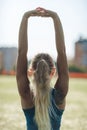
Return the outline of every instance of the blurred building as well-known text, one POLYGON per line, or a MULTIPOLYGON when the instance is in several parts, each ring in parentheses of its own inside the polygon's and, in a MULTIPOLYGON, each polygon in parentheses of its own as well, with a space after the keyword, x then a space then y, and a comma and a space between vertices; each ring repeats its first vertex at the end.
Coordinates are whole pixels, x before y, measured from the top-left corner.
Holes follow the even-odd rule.
POLYGON ((14 69, 16 65, 17 53, 17 48, 16 47, 4 48, 6 47, 1 47, 0 50, 0 70, 4 70, 9 71, 14 69))
POLYGON ((76 66, 81 67, 87 67, 87 39, 84 39, 80 38, 75 44, 75 58, 74 62, 76 66))

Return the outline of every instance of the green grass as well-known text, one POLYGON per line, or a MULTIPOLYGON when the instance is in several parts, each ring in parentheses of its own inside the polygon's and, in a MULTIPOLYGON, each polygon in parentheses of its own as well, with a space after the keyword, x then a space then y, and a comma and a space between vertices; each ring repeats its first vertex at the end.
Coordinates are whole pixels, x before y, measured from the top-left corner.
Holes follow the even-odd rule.
MULTIPOLYGON (((20 99, 18 94, 16 80, 14 76, 0 76, 0 130, 25 130, 25 118, 21 109, 20 99)), ((69 92, 67 96, 67 102, 66 109, 63 116, 62 121, 61 130, 87 130, 87 79, 70 79, 69 86, 69 92)))
POLYGON ((63 126, 62 124, 61 130, 87 130, 87 79, 70 79, 69 88, 70 88, 69 91, 67 98, 67 102, 66 111, 64 112, 63 121, 62 120, 63 126))

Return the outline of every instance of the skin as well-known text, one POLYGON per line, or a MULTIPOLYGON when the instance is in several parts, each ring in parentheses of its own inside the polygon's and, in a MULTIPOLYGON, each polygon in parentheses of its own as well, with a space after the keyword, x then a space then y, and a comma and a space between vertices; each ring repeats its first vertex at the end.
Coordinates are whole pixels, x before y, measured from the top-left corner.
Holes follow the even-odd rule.
MULTIPOLYGON (((57 59, 58 77, 58 78, 54 87, 55 87, 56 90, 55 95, 55 100, 56 104, 60 109, 64 109, 65 107, 66 96, 68 91, 68 80, 69 82, 68 69, 67 60, 65 48, 64 36, 62 26, 59 18, 57 14, 58 13, 52 12, 54 11, 47 10, 43 8, 40 7, 36 9, 31 11, 26 12, 23 17, 21 23, 19 31, 19 43, 18 52, 17 69, 17 76, 16 74, 18 89, 21 99, 22 108, 26 109, 28 108, 32 108, 34 106, 33 99, 33 95, 31 91, 30 90, 30 82, 27 75, 27 56, 28 46, 27 33, 28 19, 33 16, 40 16, 45 18, 47 17, 51 17, 53 20, 55 32, 55 34, 56 48, 58 56, 57 59)), ((53 74, 53 70, 51 74, 52 76, 53 74)))

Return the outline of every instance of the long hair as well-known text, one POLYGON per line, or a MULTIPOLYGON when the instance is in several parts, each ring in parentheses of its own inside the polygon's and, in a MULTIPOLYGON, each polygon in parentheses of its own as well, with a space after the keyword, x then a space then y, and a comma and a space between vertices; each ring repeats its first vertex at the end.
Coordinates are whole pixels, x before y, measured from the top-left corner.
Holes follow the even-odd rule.
POLYGON ((51 90, 50 83, 50 75, 51 71, 54 66, 54 64, 52 58, 47 54, 42 53, 37 55, 36 55, 32 62, 32 67, 35 71, 34 76, 35 90, 33 91, 35 91, 34 95, 35 107, 35 120, 37 124, 38 128, 38 130, 51 130, 51 127, 49 115, 50 97, 51 90))

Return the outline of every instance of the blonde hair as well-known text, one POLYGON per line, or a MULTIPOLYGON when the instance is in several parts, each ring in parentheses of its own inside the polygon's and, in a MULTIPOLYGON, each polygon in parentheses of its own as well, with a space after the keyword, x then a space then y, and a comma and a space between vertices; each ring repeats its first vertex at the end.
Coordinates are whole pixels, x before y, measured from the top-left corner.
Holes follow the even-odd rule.
POLYGON ((34 95, 35 109, 35 120, 37 124, 38 128, 38 130, 51 130, 51 126, 49 114, 50 98, 51 89, 50 84, 50 77, 51 69, 53 68, 54 64, 52 59, 48 54, 40 53, 42 54, 38 54, 33 60, 32 63, 32 67, 35 71, 34 75, 35 91, 34 95))

